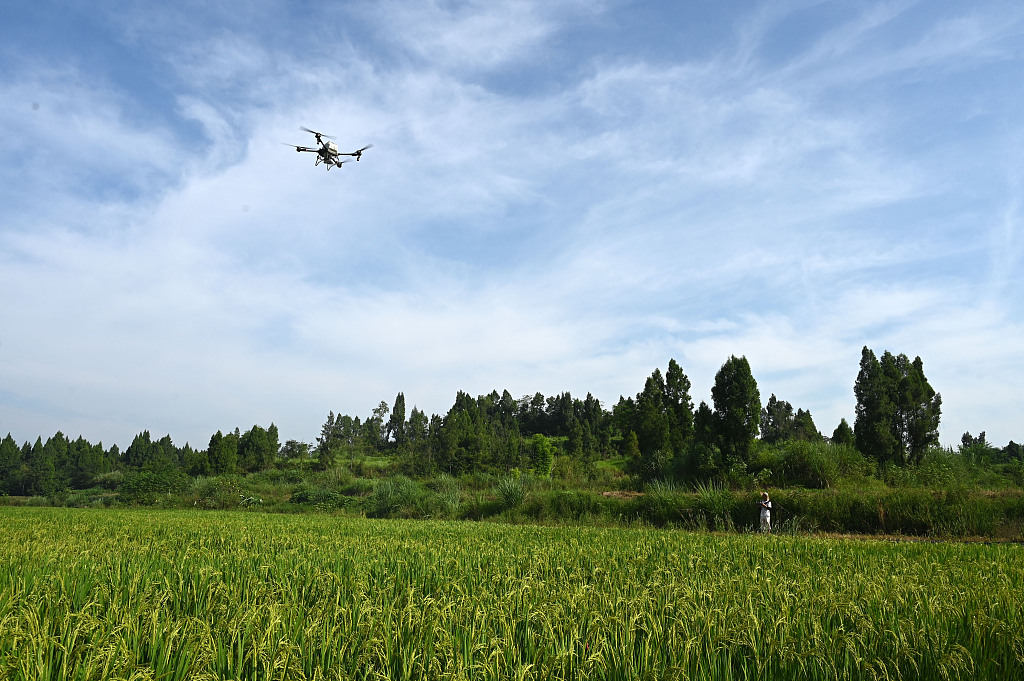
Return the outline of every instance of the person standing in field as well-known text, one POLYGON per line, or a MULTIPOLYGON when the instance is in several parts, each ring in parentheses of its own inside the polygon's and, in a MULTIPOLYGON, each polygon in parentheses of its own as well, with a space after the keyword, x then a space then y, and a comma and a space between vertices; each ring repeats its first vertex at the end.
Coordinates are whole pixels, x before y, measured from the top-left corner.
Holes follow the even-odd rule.
POLYGON ((760 528, 762 532, 771 532, 771 511, 772 505, 768 493, 764 492, 761 499, 758 504, 760 513, 760 528))

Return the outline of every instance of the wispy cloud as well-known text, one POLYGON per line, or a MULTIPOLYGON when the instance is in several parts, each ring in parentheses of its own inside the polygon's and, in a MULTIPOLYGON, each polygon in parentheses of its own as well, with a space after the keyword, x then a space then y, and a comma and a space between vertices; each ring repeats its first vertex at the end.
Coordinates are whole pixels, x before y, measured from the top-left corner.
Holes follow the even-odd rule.
POLYGON ((360 415, 399 392, 428 412, 445 412, 457 390, 594 394, 607 403, 641 390, 645 376, 675 356, 694 381, 694 399, 708 399, 715 371, 730 354, 749 356, 762 391, 811 410, 823 432, 854 416, 852 388, 862 345, 922 356, 929 376, 946 400, 943 440, 956 443, 962 430, 987 430, 994 441, 1016 438, 1013 395, 996 387, 1024 374, 1011 340, 1019 337, 1019 183, 1010 153, 992 170, 984 150, 1000 147, 1013 122, 982 126, 1002 93, 972 90, 977 121, 969 139, 953 134, 968 105, 947 116, 914 98, 942 99, 959 72, 980 80, 1013 56, 1011 38, 1020 34, 1020 11, 997 3, 928 17, 921 3, 876 3, 832 13, 817 3, 766 4, 741 16, 705 56, 652 61, 625 46, 576 54, 565 36, 615 24, 617 4, 498 2, 371 3, 313 8, 307 17, 270 2, 237 19, 215 7, 187 12, 141 9, 107 19, 119 44, 145 53, 168 98, 158 105, 112 75, 34 62, 0 83, 0 123, 14 133, 0 140, 5 202, 0 214, 0 407, 0 424, 24 439, 62 429, 122 444, 143 427, 203 446, 214 430, 276 421, 286 438, 312 439, 328 409, 360 415), (361 161, 327 173, 279 142, 304 142, 299 124, 337 135, 341 146, 377 145, 361 161), (571 66, 554 87, 528 87, 550 57, 571 66), (782 51, 772 47, 805 14, 813 30, 782 51), (156 119, 139 115, 159 105, 156 119))

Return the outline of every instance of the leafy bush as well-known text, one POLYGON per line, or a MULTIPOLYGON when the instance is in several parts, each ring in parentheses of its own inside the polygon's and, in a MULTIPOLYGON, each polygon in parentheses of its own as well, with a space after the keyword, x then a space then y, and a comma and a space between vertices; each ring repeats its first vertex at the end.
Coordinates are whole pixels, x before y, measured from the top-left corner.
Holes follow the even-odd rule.
POLYGON ((93 478, 93 484, 97 486, 102 487, 108 490, 116 490, 120 485, 124 477, 124 473, 118 470, 98 475, 93 478))
POLYGON ((277 486, 284 484, 293 485, 303 483, 303 477, 300 471, 294 470, 269 469, 252 474, 247 478, 253 481, 277 486))
POLYGON ((572 520, 594 519, 605 517, 613 519, 619 514, 613 514, 612 510, 619 510, 615 500, 585 490, 556 490, 531 495, 531 500, 525 505, 524 510, 529 516, 539 519, 572 520))
POLYGON ((363 478, 352 478, 349 483, 339 487, 337 491, 343 495, 351 497, 367 495, 373 492, 375 485, 371 480, 363 478))
POLYGON ((393 516, 401 512, 407 512, 413 509, 425 496, 425 490, 419 483, 403 475, 399 475, 381 480, 377 483, 368 501, 368 516, 381 518, 393 516))
POLYGON ((831 446, 825 443, 805 441, 789 441, 782 444, 783 456, 783 468, 786 478, 790 483, 815 488, 826 488, 834 486, 839 477, 839 464, 831 446))
POLYGON ((118 501, 127 504, 152 505, 160 498, 184 493, 189 487, 191 483, 187 475, 181 469, 171 469, 164 471, 133 471, 125 474, 119 489, 118 501))
POLYGON ((337 466, 313 474, 307 480, 310 484, 321 487, 334 489, 340 491, 344 488, 352 484, 356 477, 351 469, 346 466, 337 466))
POLYGON ((697 508, 705 513, 712 519, 723 519, 729 515, 735 503, 735 499, 728 489, 714 483, 700 484, 696 485, 697 503, 697 508))
POLYGON ((240 480, 237 476, 230 475, 217 477, 197 477, 192 484, 191 496, 195 507, 210 509, 224 509, 231 508, 237 505, 241 493, 240 480))
POLYGON ((307 487, 303 486, 296 490, 289 499, 289 503, 296 504, 313 505, 323 510, 336 508, 345 505, 345 499, 343 495, 333 490, 322 487, 307 487))

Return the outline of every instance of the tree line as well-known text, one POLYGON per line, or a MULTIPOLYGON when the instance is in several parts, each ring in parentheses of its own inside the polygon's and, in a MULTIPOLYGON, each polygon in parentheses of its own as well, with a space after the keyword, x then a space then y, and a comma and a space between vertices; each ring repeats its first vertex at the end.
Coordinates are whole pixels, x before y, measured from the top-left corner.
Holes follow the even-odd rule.
MULTIPOLYGON (((390 407, 384 400, 365 418, 330 412, 314 444, 290 440, 281 445, 276 425, 213 434, 205 450, 175 446, 169 435, 156 440, 143 430, 123 452, 78 438, 72 441, 59 432, 47 440, 18 446, 9 434, 0 443, 0 493, 15 495, 50 495, 61 490, 82 488, 109 478, 150 488, 190 477, 253 472, 303 463, 324 469, 369 456, 385 456, 399 472, 418 477, 479 472, 531 471, 540 476, 550 476, 556 459, 584 474, 592 473, 598 460, 621 457, 628 473, 640 480, 716 480, 747 468, 758 449, 790 442, 826 443, 852 448, 881 465, 907 466, 920 463, 929 448, 937 447, 942 399, 925 378, 922 359, 884 352, 880 357, 864 346, 854 390, 857 405, 853 427, 843 418, 828 437, 819 432, 811 413, 771 394, 764 406, 747 358, 730 356, 716 374, 710 400, 694 405, 690 380, 674 358, 663 372, 656 367, 636 396, 622 397, 608 410, 589 392, 583 400, 565 392, 550 397, 539 393, 515 398, 506 390, 475 397, 459 390, 451 408, 443 416, 408 407, 401 392, 390 407)), ((974 461, 996 462, 1024 458, 1021 446, 1011 442, 1001 450, 989 445, 983 432, 977 437, 964 433, 960 450, 974 461)))

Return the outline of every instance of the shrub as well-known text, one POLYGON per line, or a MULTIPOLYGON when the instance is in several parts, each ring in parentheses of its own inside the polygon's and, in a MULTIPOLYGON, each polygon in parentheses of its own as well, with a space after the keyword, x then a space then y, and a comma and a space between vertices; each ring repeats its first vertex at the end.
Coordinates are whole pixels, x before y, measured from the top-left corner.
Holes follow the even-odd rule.
POLYGON ((824 443, 805 441, 788 441, 782 445, 784 461, 783 465, 786 478, 792 483, 814 488, 826 488, 834 486, 839 477, 839 464, 833 453, 831 445, 824 443))
POLYGON ((186 474, 178 468, 165 471, 134 471, 125 474, 120 486, 118 497, 119 502, 129 504, 152 505, 160 498, 165 496, 169 498, 173 495, 184 493, 189 487, 190 481, 186 474))
POLYGON ((216 477, 197 477, 192 484, 191 494, 194 506, 209 509, 224 509, 231 508, 237 505, 241 494, 240 479, 236 476, 231 475, 216 477))
POLYGON ((521 507, 526 498, 527 492, 525 481, 520 477, 509 476, 499 480, 496 486, 496 490, 497 494, 501 500, 504 509, 515 509, 521 507))
POLYGON ((284 484, 293 485, 303 483, 303 478, 301 472, 293 469, 288 470, 276 469, 268 469, 248 476, 248 479, 258 483, 263 483, 275 486, 284 484))
POLYGON ((456 516, 461 505, 462 489, 461 485, 458 480, 447 474, 442 474, 432 485, 434 490, 438 508, 443 514, 452 517, 456 516))
POLYGON ((323 487, 307 487, 303 486, 296 490, 289 499, 289 503, 295 504, 312 505, 322 510, 327 510, 346 505, 344 496, 337 492, 323 487))
POLYGON ((425 497, 425 490, 419 483, 403 475, 399 475, 381 480, 376 484, 368 502, 368 516, 381 518, 393 516, 401 512, 409 512, 425 497))
POLYGON ((95 476, 92 483, 96 486, 102 487, 108 490, 116 490, 120 485, 124 477, 124 472, 117 470, 95 476))

